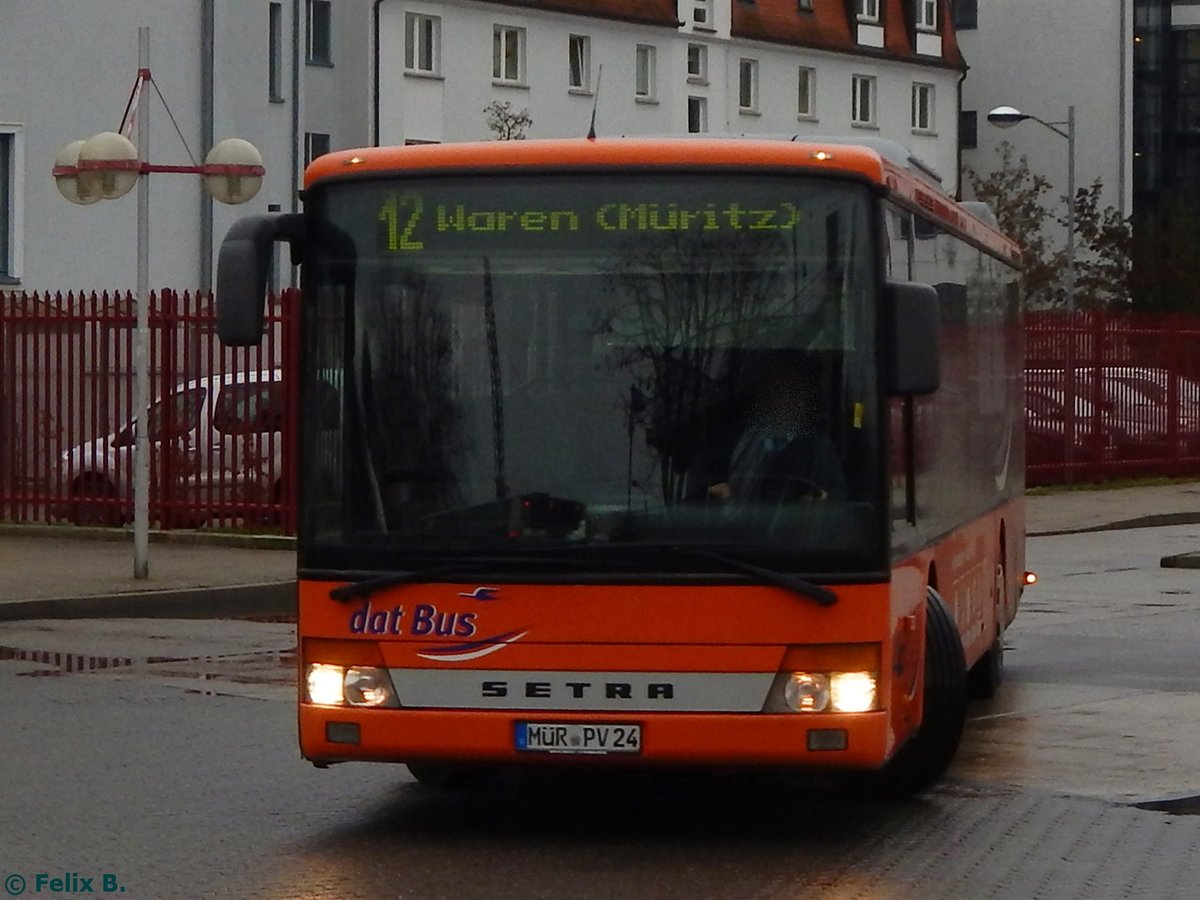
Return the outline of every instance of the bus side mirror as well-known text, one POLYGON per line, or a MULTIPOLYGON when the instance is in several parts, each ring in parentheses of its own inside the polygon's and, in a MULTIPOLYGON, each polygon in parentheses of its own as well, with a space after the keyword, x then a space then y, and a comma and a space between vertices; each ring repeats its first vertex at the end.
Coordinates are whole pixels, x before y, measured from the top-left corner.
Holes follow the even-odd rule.
POLYGON ((890 282, 885 286, 885 386, 888 394, 894 396, 923 395, 935 392, 939 386, 939 296, 935 288, 927 284, 890 282))
POLYGON ((223 241, 219 252, 216 285, 217 331, 222 342, 230 346, 251 346, 259 343, 263 333, 265 299, 274 242, 285 240, 292 244, 293 262, 297 259, 303 240, 304 220, 301 214, 251 216, 241 219, 231 227, 223 241))

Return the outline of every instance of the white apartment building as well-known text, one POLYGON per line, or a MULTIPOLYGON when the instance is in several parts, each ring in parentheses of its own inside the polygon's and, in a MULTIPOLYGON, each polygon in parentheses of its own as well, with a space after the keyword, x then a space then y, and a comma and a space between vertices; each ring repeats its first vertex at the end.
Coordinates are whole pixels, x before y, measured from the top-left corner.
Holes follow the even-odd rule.
MULTIPOLYGON (((228 226, 241 215, 296 209, 304 164, 326 150, 371 144, 492 139, 484 109, 497 100, 532 116, 527 138, 585 136, 595 114, 596 131, 604 135, 701 132, 815 136, 857 134, 899 141, 939 173, 948 192, 957 191, 959 87, 964 69, 947 0, 263 0, 6 0, 0 7, 0 291, 132 290, 135 282, 137 212, 134 194, 80 208, 60 197, 50 173, 62 145, 118 126, 137 70, 137 28, 150 27, 150 72, 167 105, 152 96, 150 162, 186 165, 224 137, 244 137, 261 150, 267 172, 261 192, 243 207, 223 207, 208 200, 195 176, 151 174, 150 286, 210 288, 216 251, 228 226)), ((281 284, 292 277, 285 260, 280 259, 281 284)))

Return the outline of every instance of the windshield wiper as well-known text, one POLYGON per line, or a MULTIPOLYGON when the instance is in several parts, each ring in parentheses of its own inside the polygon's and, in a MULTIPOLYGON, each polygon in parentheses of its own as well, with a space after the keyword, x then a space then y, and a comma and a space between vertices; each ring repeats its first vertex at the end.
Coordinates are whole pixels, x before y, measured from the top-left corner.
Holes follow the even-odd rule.
POLYGON ((833 606, 838 599, 835 593, 827 588, 796 576, 752 564, 711 550, 684 545, 668 545, 668 548, 677 553, 699 556, 715 560, 732 569, 761 578, 767 582, 790 590, 816 602, 822 606, 833 606))
MULTIPOLYGON (((555 548, 528 548, 534 552, 541 551, 538 557, 520 555, 455 562, 409 571, 384 573, 332 589, 329 595, 331 599, 342 603, 366 598, 389 587, 408 584, 430 583, 440 578, 474 573, 496 564, 528 563, 540 561, 562 564, 565 558, 546 552, 555 548)), ((574 546, 561 549, 581 556, 577 561, 583 563, 585 558, 581 551, 626 547, 644 549, 668 550, 681 555, 706 558, 720 563, 729 569, 754 576, 768 583, 782 587, 824 606, 835 605, 838 596, 829 589, 794 575, 755 565, 695 544, 663 542, 624 545, 617 544, 574 546)))
MULTIPOLYGON (((615 548, 667 550, 681 555, 707 558, 716 561, 733 570, 758 577, 767 582, 790 590, 816 602, 822 606, 831 606, 837 603, 838 597, 832 590, 794 575, 763 567, 717 552, 698 542, 673 542, 665 541, 643 542, 633 541, 598 544, 575 545, 564 549, 573 552, 611 550, 615 548)), ((732 546, 725 542, 713 542, 715 546, 727 549, 732 546)), ((745 545, 752 549, 759 549, 761 545, 745 545)), ((534 548, 545 554, 549 548, 534 548)))
POLYGON ((357 599, 365 599, 382 590, 398 585, 431 583, 441 578, 468 575, 486 570, 493 571, 497 567, 543 563, 552 564, 560 568, 565 564, 575 563, 584 564, 589 561, 582 558, 574 560, 557 556, 543 554, 538 556, 473 557, 468 560, 457 561, 409 571, 385 572, 332 589, 329 595, 334 601, 345 602, 357 599))
POLYGON ((482 568, 482 564, 473 563, 455 563, 404 572, 393 572, 385 573, 348 584, 331 590, 329 594, 330 598, 339 602, 346 602, 357 599, 365 599, 376 593, 389 587, 406 584, 425 583, 440 577, 472 573, 482 568))

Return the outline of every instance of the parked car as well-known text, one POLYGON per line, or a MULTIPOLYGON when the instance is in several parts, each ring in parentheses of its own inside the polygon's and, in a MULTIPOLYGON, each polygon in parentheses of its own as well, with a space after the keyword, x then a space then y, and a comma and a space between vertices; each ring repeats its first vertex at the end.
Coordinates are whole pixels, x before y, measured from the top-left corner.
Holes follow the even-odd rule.
MULTIPOLYGON (((150 405, 148 420, 152 462, 151 477, 158 514, 171 517, 174 523, 199 524, 218 516, 268 517, 281 498, 283 386, 279 370, 210 376, 185 383, 150 405)), ((60 515, 78 524, 120 524, 132 518, 135 443, 139 424, 135 416, 109 434, 75 446, 60 455, 60 515)))
MULTIPOLYGON (((1176 374, 1175 398, 1170 394, 1171 374, 1166 368, 1122 366, 1078 367, 1074 373, 1076 396, 1090 402, 1099 400, 1101 413, 1128 437, 1124 457, 1170 456, 1177 452, 1200 454, 1200 384, 1176 374)), ((1031 369, 1026 372, 1027 385, 1041 389, 1050 388, 1061 390, 1066 386, 1066 372, 1061 369, 1031 369)))
POLYGON ((1031 465, 1048 464, 1062 464, 1068 460, 1068 445, 1071 449, 1069 459, 1076 463, 1100 462, 1116 458, 1120 448, 1129 438, 1121 429, 1106 421, 1097 406, 1077 395, 1074 399, 1074 423, 1069 422, 1071 407, 1064 390, 1027 383, 1025 395, 1026 403, 1025 427, 1027 463, 1031 465), (1069 431, 1073 431, 1073 441, 1069 443, 1067 437, 1069 431))

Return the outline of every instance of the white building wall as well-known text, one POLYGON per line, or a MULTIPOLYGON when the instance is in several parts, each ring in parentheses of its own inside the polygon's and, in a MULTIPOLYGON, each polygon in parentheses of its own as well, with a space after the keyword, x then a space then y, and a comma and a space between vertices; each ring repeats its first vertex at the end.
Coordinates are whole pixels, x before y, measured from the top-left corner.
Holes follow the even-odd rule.
POLYGON ((907 146, 943 176, 943 184, 951 194, 957 189, 957 71, 948 69, 729 38, 729 2, 714 3, 719 18, 713 31, 697 31, 688 24, 678 29, 636 25, 597 18, 532 11, 495 4, 392 0, 380 8, 380 123, 378 144, 492 139, 483 109, 493 101, 510 102, 514 110, 528 109, 534 122, 527 132, 529 138, 585 136, 595 102, 597 131, 601 135, 678 134, 687 132, 687 97, 706 97, 710 133, 853 135, 888 138, 907 146), (416 13, 440 17, 441 69, 437 78, 404 72, 405 13, 416 13), (495 24, 526 29, 526 81, 520 88, 492 83, 492 37, 495 24), (583 34, 590 38, 592 87, 599 81, 599 95, 572 93, 568 84, 568 35, 583 34), (876 127, 858 128, 850 122, 851 82, 855 74, 877 78, 876 127), (635 97, 635 47, 640 43, 657 48, 657 84, 653 102, 635 97), (917 133, 911 128, 911 93, 914 80, 935 85, 935 119, 932 131, 917 133), (759 109, 752 114, 739 110, 739 61, 744 57, 759 60, 759 109), (798 68, 802 65, 817 69, 816 116, 802 119, 798 115, 798 68), (690 83, 687 74, 687 43, 700 42, 709 47, 707 84, 690 83))
POLYGON ((1031 120, 1004 130, 986 122, 987 111, 1006 104, 1047 121, 1065 123, 1069 107, 1074 104, 1076 121, 1076 185, 1083 188, 1099 177, 1104 185, 1103 202, 1129 214, 1132 210, 1132 0, 1056 0, 1052 3, 1032 3, 1027 0, 989 0, 978 4, 978 30, 959 30, 958 40, 970 68, 963 85, 963 109, 978 112, 978 149, 964 151, 963 164, 982 172, 994 171, 1000 163, 995 150, 1003 140, 1012 144, 1018 156, 1027 155, 1031 169, 1054 184, 1054 199, 1067 193, 1068 141, 1031 120))
MULTIPOLYGON (((0 129, 15 139, 15 207, 11 225, 15 277, 3 279, 0 291, 135 290, 137 194, 80 208, 60 197, 50 173, 56 153, 69 141, 118 127, 137 69, 137 28, 150 28, 150 69, 197 163, 203 160, 203 41, 207 12, 211 11, 213 30, 212 141, 237 135, 259 146, 267 172, 261 192, 247 204, 232 208, 213 203, 211 234, 202 233, 207 200, 197 176, 151 175, 150 282, 152 287, 199 288, 229 226, 243 215, 296 209, 305 132, 329 133, 331 148, 420 140, 450 141, 491 139, 483 107, 497 100, 530 110, 534 120, 530 137, 586 135, 595 103, 600 134, 662 134, 686 132, 688 95, 708 98, 709 131, 826 135, 849 134, 850 78, 856 73, 877 75, 879 88, 877 128, 860 131, 908 145, 946 176, 946 189, 954 191, 956 71, 728 38, 732 0, 712 0, 712 29, 657 27, 466 0, 334 0, 331 66, 305 65, 306 1, 278 0, 282 16, 282 96, 273 100, 268 91, 268 0, 4 0, 0 5, 0 129), (442 16, 441 72, 438 78, 415 77, 403 71, 405 11, 442 16), (528 54, 525 87, 492 84, 492 25, 497 21, 526 28, 528 54), (909 122, 911 83, 917 79, 937 84, 937 133, 913 135, 909 122), (591 93, 568 90, 567 36, 572 32, 591 37, 591 93), (760 113, 746 116, 737 107, 737 64, 743 54, 760 60, 760 113), (635 98, 635 47, 642 42, 657 48, 656 92, 650 103, 635 98), (817 68, 817 116, 802 122, 796 115, 796 67, 802 63, 817 68), (710 45, 708 85, 687 83, 686 44, 699 39, 710 45), (379 134, 372 123, 376 61, 379 84, 379 134), (374 13, 379 15, 379 47, 373 38, 374 13)), ((189 164, 190 158, 157 94, 152 94, 150 161, 163 164, 189 164)), ((281 283, 291 274, 280 251, 281 283)))
MULTIPOLYGON (((203 162, 202 40, 206 10, 212 8, 214 85, 212 95, 213 141, 233 136, 249 140, 261 150, 267 172, 260 194, 239 208, 213 205, 212 260, 229 225, 242 215, 294 208, 299 175, 296 155, 306 129, 332 133, 334 146, 354 146, 367 140, 367 40, 370 0, 335 0, 333 66, 322 71, 324 93, 305 105, 313 68, 303 65, 305 0, 280 0, 283 23, 283 102, 272 102, 268 95, 268 0, 5 0, 0 6, 0 127, 18 133, 21 171, 15 174, 19 276, 0 283, 0 291, 136 290, 137 190, 120 199, 80 207, 60 196, 51 173, 55 157, 65 143, 118 127, 138 69, 138 27, 150 28, 150 70, 197 162, 203 162), (293 24, 300 22, 299 65, 302 97, 293 90, 295 55, 293 24)), ((202 276, 202 219, 206 198, 198 176, 157 173, 150 176, 150 287, 197 288, 202 276)), ((149 161, 160 164, 187 165, 192 161, 157 93, 151 90, 149 161)))

